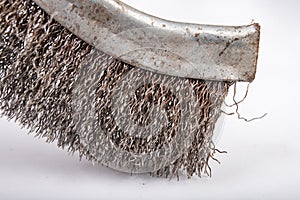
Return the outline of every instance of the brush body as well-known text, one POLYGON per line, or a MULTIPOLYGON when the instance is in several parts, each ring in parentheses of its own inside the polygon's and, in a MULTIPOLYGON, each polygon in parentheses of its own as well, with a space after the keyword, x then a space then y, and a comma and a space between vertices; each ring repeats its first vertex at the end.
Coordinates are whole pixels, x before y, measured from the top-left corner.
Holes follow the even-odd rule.
POLYGON ((213 157, 216 150, 212 140, 215 125, 221 113, 221 107, 230 86, 235 81, 210 81, 165 75, 157 73, 133 66, 104 53, 76 36, 50 16, 31 0, 0 0, 0 102, 1 114, 16 121, 39 137, 43 137, 49 142, 56 142, 59 147, 66 148, 72 152, 78 151, 80 155, 95 163, 103 164, 116 169, 133 173, 151 172, 151 174, 161 176, 169 176, 178 175, 180 170, 184 170, 188 177, 205 173, 210 175, 209 159, 213 157))

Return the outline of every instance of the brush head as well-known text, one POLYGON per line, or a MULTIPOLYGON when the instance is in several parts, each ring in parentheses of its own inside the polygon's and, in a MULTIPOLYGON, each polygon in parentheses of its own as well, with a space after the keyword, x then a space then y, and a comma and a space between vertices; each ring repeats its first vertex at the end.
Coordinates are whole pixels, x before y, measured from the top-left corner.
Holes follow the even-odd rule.
POLYGON ((209 174, 208 160, 214 155, 215 149, 212 139, 215 124, 221 113, 221 106, 232 82, 220 81, 208 81, 168 76, 144 70, 122 62, 96 49, 73 34, 54 20, 31 0, 0 0, 0 99, 1 113, 10 119, 14 119, 40 137, 45 137, 48 142, 56 142, 59 147, 66 147, 72 152, 78 151, 80 155, 96 163, 100 163, 119 170, 135 173, 150 172, 156 175, 172 176, 177 175, 180 169, 184 169, 188 177, 205 173, 209 174))

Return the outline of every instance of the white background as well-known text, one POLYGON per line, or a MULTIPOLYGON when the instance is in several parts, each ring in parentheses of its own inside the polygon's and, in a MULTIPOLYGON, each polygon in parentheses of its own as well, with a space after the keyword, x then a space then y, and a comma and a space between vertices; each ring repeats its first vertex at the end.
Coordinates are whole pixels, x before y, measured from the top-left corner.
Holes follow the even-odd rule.
MULTIPOLYGON (((300 27, 300 3, 292 0, 281 1, 259 0, 246 1, 228 0, 211 0, 207 1, 193 0, 154 0, 148 1, 126 0, 127 3, 148 13, 172 20, 209 24, 240 25, 251 23, 252 19, 261 24, 262 28, 260 53, 256 80, 251 84, 248 98, 241 106, 240 111, 244 116, 249 118, 263 114, 269 113, 264 119, 248 123, 238 120, 236 116, 226 116, 221 136, 218 141, 217 148, 228 151, 228 154, 216 156, 223 164, 211 163, 213 174, 212 178, 198 178, 175 180, 152 178, 147 175, 129 175, 98 166, 94 166, 85 160, 79 162, 78 155, 71 156, 64 150, 58 149, 55 144, 48 144, 32 135, 27 135, 27 130, 21 129, 14 121, 9 122, 4 118, 0 118, 0 199, 128 199, 254 199, 300 199, 300 162, 299 101, 300 93, 299 89, 300 27)), ((245 84, 240 84, 239 91, 241 97, 245 88, 245 84)))

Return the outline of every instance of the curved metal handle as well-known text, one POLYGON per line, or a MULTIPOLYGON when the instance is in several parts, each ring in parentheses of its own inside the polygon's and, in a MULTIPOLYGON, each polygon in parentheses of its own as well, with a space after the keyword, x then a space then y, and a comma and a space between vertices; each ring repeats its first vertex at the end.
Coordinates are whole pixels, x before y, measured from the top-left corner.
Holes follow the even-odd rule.
POLYGON ((117 0, 33 0, 55 19, 65 27, 82 39, 105 53, 132 65, 148 70, 168 75, 199 79, 212 80, 223 80, 246 81, 251 82, 255 76, 259 42, 260 28, 258 24, 234 27, 232 26, 222 26, 202 25, 186 23, 181 23, 164 20, 144 13, 133 8, 117 0))

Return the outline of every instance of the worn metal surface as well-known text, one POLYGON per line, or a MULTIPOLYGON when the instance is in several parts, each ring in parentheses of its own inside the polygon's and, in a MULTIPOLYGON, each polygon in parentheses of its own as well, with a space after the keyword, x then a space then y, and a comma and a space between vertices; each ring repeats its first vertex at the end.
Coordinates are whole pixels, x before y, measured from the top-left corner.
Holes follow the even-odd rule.
POLYGON ((33 0, 59 22, 79 37, 105 53, 110 55, 127 63, 147 70, 169 75, 176 76, 199 79, 212 80, 222 80, 245 81, 251 82, 255 77, 259 43, 260 29, 259 24, 254 24, 236 27, 230 26, 217 26, 172 22, 148 15, 133 8, 117 0, 33 0))

